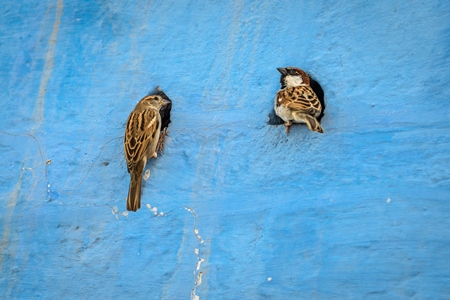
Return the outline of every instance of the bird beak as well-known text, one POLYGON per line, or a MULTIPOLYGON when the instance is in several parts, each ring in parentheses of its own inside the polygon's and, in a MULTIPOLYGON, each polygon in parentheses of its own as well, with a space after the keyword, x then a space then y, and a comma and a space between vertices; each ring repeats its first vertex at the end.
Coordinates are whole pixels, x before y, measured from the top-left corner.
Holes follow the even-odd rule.
POLYGON ((163 102, 162 100, 163 104, 163 106, 165 106, 172 103, 171 101, 163 98, 163 102))
POLYGON ((278 71, 283 75, 287 75, 287 72, 285 68, 277 68, 278 71))

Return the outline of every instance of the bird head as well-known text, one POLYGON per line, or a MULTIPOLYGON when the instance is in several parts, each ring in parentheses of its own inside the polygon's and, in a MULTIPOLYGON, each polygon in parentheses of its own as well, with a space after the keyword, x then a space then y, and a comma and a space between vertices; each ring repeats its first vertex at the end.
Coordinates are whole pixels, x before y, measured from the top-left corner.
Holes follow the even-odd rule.
POLYGON ((302 85, 309 85, 310 81, 309 77, 306 72, 298 68, 290 67, 286 67, 288 68, 277 68, 277 69, 281 74, 280 83, 282 87, 283 88, 287 88, 294 87, 302 85))
POLYGON ((153 106, 158 109, 166 105, 171 104, 170 100, 167 100, 158 95, 149 95, 151 96, 147 96, 140 100, 141 101, 137 104, 140 105, 145 105, 145 106, 149 105, 153 106))

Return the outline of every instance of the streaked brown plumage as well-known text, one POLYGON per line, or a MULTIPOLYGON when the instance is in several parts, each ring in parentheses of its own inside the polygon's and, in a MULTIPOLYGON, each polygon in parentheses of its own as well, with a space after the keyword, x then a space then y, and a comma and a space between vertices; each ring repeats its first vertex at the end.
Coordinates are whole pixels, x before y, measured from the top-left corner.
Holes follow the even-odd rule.
POLYGON ((317 96, 310 86, 310 79, 307 73, 300 69, 291 67, 286 68, 277 68, 282 75, 280 81, 282 86, 275 98, 274 108, 276 113, 285 123, 286 129, 286 133, 289 133, 290 126, 294 123, 306 123, 308 127, 311 131, 324 132, 320 124, 317 119, 320 115, 323 108, 317 96))
POLYGON ((159 111, 161 107, 167 103, 163 98, 157 95, 152 95, 142 98, 131 113, 128 118, 125 134, 124 143, 124 150, 128 171, 130 174, 130 183, 127 201, 127 210, 132 211, 136 211, 140 208, 140 204, 142 180, 142 175, 148 159, 157 157, 157 145, 159 141, 161 126, 161 117, 159 111))

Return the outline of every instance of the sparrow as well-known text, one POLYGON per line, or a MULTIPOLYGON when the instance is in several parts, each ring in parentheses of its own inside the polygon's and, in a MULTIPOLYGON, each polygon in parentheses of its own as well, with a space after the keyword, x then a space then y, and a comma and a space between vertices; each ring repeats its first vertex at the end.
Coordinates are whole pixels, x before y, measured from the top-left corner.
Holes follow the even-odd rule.
POLYGON ((281 84, 281 89, 277 92, 274 103, 275 114, 283 120, 286 127, 286 133, 289 134, 290 126, 294 123, 305 123, 311 131, 316 131, 320 133, 324 132, 317 118, 322 115, 323 107, 316 94, 310 85, 310 77, 306 72, 298 68, 290 67, 285 68, 276 68, 281 74, 280 82, 281 84))
POLYGON ((171 103, 158 95, 149 95, 140 100, 133 111, 129 115, 126 127, 124 141, 124 152, 127 163, 127 168, 130 175, 130 182, 127 203, 127 210, 132 211, 136 211, 140 208, 140 204, 142 180, 142 176, 146 163, 149 158, 157 158, 157 145, 159 141, 162 121, 160 113, 160 108, 171 103))

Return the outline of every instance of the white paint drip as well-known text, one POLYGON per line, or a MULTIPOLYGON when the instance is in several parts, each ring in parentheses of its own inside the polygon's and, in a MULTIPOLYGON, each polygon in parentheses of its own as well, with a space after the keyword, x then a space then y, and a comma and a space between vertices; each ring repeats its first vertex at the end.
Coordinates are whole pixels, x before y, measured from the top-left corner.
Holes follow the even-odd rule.
MULTIPOLYGON (((200 257, 200 249, 195 247, 194 252, 197 256, 197 260, 195 269, 193 273, 194 275, 194 286, 191 292, 191 300, 198 300, 200 299, 198 295, 196 295, 196 290, 199 285, 201 285, 202 281, 202 276, 203 272, 197 272, 201 269, 201 264, 205 261, 204 258, 200 257)), ((203 244, 204 242, 199 233, 199 231, 197 228, 197 216, 194 210, 188 207, 182 207, 191 213, 194 217, 194 221, 193 232, 200 244, 203 244)))
POLYGON ((196 270, 199 270, 201 266, 201 265, 204 261, 204 259, 199 257, 198 259, 199 259, 197 262, 196 266, 196 270))

